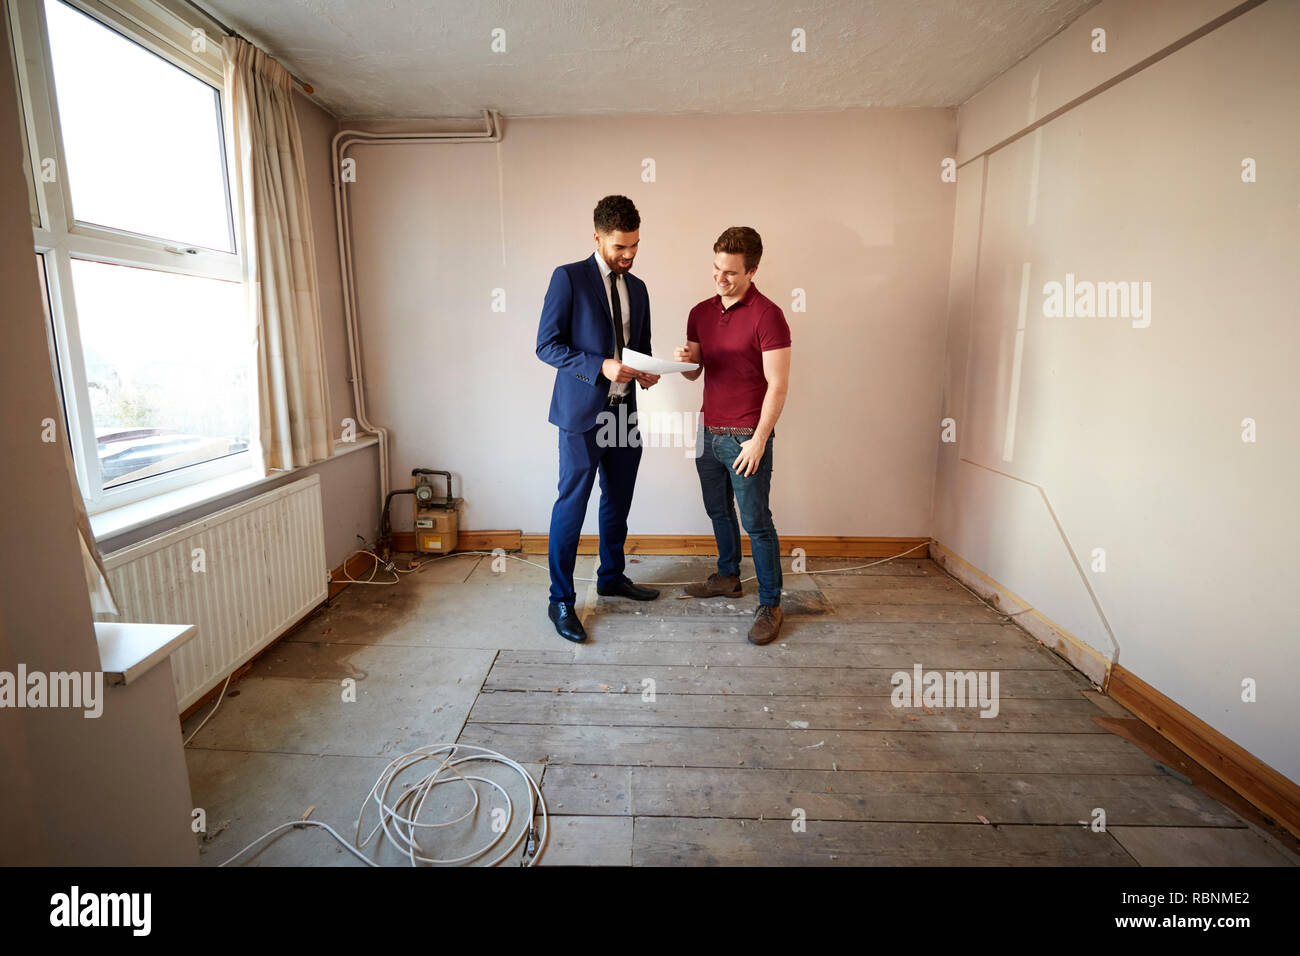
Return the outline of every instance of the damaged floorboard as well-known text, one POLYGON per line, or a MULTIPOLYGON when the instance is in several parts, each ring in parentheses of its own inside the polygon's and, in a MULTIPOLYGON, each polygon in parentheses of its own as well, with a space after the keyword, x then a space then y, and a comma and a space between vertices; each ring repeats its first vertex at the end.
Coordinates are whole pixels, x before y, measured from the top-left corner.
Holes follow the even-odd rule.
MULTIPOLYGON (((808 558, 809 569, 835 574, 786 574, 781 639, 763 648, 745 641, 757 598, 750 580, 741 599, 679 599, 676 585, 648 604, 598 596, 586 581, 578 589, 590 642, 577 647, 558 638, 546 616, 546 567, 458 556, 428 563, 393 586, 348 587, 258 658, 214 710, 204 706, 184 723, 192 796, 210 824, 199 839, 202 862, 214 866, 266 831, 307 811, 350 836, 368 790, 392 758, 420 747, 460 742, 488 747, 522 763, 539 783, 551 817, 542 865, 754 864, 759 865, 1293 865, 1297 858, 1227 799, 1199 787, 1186 763, 1134 729, 1133 715, 928 559, 901 559, 862 568, 863 560, 808 558), (982 674, 990 680, 985 702, 895 701, 894 674, 914 675, 923 672, 982 674), (1097 810, 1105 811, 1106 830, 1092 828, 1097 810)), ((361 865, 323 832, 295 829, 243 859, 247 865, 361 865)), ((708 556, 631 555, 627 574, 640 583, 702 580, 715 565, 708 556)), ((474 831, 430 838, 441 857, 478 847, 500 795, 485 787, 474 831)), ((431 818, 444 821, 472 808, 463 787, 438 789, 431 818)), ((483 771, 507 789, 516 809, 527 806, 528 791, 510 769, 483 771)), ((410 864, 385 842, 374 860, 410 864)), ((582 556, 576 574, 594 577, 596 557, 582 556)), ((519 812, 508 838, 527 823, 519 812)))
MULTIPOLYGON (((789 608, 780 642, 756 648, 745 641, 755 599, 678 600, 674 588, 648 605, 603 597, 587 618, 589 644, 503 649, 496 657, 459 738, 545 767, 542 787, 553 819, 587 821, 565 830, 564 863, 582 853, 585 826, 588 859, 642 865, 984 865, 1137 866, 1144 855, 1125 849, 1138 844, 1092 827, 1098 807, 1123 833, 1232 834, 1196 844, 1202 858, 1214 847, 1225 865, 1238 858, 1290 862, 1230 808, 1162 769, 1156 760, 1094 720, 1125 713, 1071 667, 924 559, 898 566, 805 578, 782 598, 789 608), (997 712, 978 707, 894 706, 894 673, 923 671, 998 672, 997 712), (609 847, 608 818, 630 820, 617 849, 609 847)), ((646 558, 656 577, 680 579, 683 563, 709 564, 706 559, 646 558)))

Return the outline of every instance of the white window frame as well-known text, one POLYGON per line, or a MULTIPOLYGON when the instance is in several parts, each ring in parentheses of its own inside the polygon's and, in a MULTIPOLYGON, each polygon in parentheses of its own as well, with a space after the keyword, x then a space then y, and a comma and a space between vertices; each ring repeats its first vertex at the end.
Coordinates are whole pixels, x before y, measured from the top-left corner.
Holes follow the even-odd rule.
MULTIPOLYGON (((89 514, 102 512, 236 472, 247 472, 250 481, 267 477, 258 440, 256 396, 251 396, 252 433, 248 450, 107 489, 103 489, 98 466, 98 450, 83 357, 71 271, 73 258, 241 283, 244 274, 239 241, 240 211, 235 203, 234 160, 219 111, 228 207, 235 253, 178 244, 107 227, 75 221, 54 96, 53 67, 45 21, 44 0, 5 0, 19 81, 19 92, 27 153, 24 166, 32 193, 34 253, 43 256, 65 408, 77 481, 89 514), (46 183, 40 173, 44 157, 54 158, 55 181, 46 183)), ((61 0, 220 91, 223 85, 222 34, 205 33, 202 45, 195 42, 202 25, 195 25, 155 0, 61 0)))

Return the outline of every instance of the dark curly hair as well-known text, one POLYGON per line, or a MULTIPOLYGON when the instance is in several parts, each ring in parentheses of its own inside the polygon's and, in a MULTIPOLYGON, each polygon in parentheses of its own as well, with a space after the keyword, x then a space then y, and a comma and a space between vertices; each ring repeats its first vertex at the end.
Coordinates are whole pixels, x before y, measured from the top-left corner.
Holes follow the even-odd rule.
POLYGON ((594 225, 597 232, 607 234, 614 232, 632 232, 638 230, 640 225, 640 216, 633 202, 625 196, 611 195, 600 200, 594 211, 594 225))

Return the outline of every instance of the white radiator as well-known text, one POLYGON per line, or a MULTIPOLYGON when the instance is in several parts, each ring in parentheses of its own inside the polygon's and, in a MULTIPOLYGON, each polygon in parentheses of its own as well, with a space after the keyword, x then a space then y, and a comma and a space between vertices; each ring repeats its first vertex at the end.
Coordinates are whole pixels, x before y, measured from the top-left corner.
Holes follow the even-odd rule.
POLYGON ((319 476, 313 475, 196 521, 104 556, 106 570, 122 615, 95 614, 96 619, 151 623, 198 624, 197 636, 171 656, 176 692, 181 713, 222 681, 233 670, 252 658, 328 597, 329 571, 326 564, 319 476))

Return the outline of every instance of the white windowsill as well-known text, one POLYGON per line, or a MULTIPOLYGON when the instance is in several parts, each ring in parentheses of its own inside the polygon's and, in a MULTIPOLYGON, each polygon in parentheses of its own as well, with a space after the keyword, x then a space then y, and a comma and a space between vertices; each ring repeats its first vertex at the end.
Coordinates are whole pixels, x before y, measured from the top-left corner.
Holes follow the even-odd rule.
POLYGON ((171 624, 94 622, 101 661, 101 669, 111 684, 129 684, 147 672, 156 664, 196 636, 198 627, 192 624, 171 624))
MULTIPOLYGON (((251 488, 281 479, 294 471, 275 471, 263 477, 257 476, 250 470, 243 470, 89 516, 92 532, 98 541, 136 529, 242 490, 251 488)), ((336 441, 332 459, 343 455, 378 443, 378 435, 368 435, 353 442, 336 441)))

